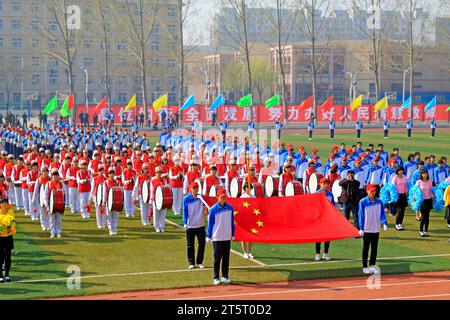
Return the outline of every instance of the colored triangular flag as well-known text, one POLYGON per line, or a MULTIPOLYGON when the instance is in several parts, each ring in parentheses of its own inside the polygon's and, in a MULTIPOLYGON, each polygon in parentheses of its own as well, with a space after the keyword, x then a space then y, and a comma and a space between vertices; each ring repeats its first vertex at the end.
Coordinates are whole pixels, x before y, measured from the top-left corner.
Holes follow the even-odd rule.
POLYGON ((225 104, 225 100, 222 94, 220 94, 214 101, 211 105, 210 107, 210 111, 212 111, 216 109, 225 104))
POLYGON ((450 107, 449 105, 446 111, 447 112, 449 112, 450 111, 450 107))
POLYGON ((321 110, 328 110, 332 108, 334 104, 333 97, 334 96, 330 96, 324 103, 321 107, 321 110))
POLYGON ((73 94, 69 96, 68 99, 68 109, 71 110, 72 110, 75 104, 74 100, 74 96, 73 94))
POLYGON ((411 105, 411 97, 408 97, 408 98, 403 104, 400 109, 400 111, 401 111, 410 107, 411 105))
POLYGON ((56 97, 55 95, 49 102, 44 109, 44 113, 47 115, 49 115, 54 111, 58 109, 57 95, 56 97))
POLYGON ((68 117, 70 115, 69 104, 70 97, 67 97, 64 102, 62 107, 60 111, 61 116, 64 118, 68 117))
POLYGON ((436 107, 436 95, 427 105, 425 108, 425 111, 428 111, 435 107, 436 107))
POLYGON ((184 110, 190 107, 195 106, 195 99, 194 95, 191 95, 185 102, 181 108, 180 107, 180 111, 184 110))
POLYGON ((374 107, 375 111, 377 112, 382 110, 388 108, 388 101, 387 97, 384 97, 384 98, 377 102, 374 107))
POLYGON ((251 107, 252 105, 252 95, 250 94, 243 97, 237 102, 237 106, 242 107, 251 107))
POLYGON ((106 97, 103 97, 103 98, 97 105, 94 110, 94 114, 98 114, 100 111, 100 110, 105 108, 106 106, 106 97))
POLYGON ((278 95, 276 95, 266 101, 265 104, 266 108, 268 109, 273 107, 276 106, 280 105, 280 96, 278 95))
POLYGON ((351 110, 353 111, 360 107, 361 105, 362 107, 362 102, 363 96, 361 95, 355 99, 350 105, 351 106, 351 110))
POLYGON ((313 106, 313 101, 314 97, 312 96, 311 96, 306 99, 306 100, 301 103, 299 107, 299 111, 301 111, 305 109, 309 108, 313 106))
POLYGON ((167 107, 168 103, 168 94, 165 94, 153 102, 153 107, 156 112, 159 112, 161 108, 167 107))
POLYGON ((125 110, 129 110, 135 107, 136 107, 136 95, 135 93, 125 108, 125 110))

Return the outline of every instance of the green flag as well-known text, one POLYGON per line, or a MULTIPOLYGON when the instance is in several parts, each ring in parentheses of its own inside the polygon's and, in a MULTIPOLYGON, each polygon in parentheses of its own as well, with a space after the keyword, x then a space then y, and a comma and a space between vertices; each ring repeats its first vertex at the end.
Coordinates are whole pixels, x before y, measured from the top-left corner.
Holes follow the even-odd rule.
POLYGON ((63 105, 60 111, 61 116, 64 118, 68 117, 70 115, 70 111, 68 106, 69 98, 68 96, 65 100, 63 105))
POLYGON ((237 106, 242 107, 251 107, 252 105, 252 95, 250 94, 248 95, 243 97, 237 102, 237 106))
POLYGON ((51 99, 45 108, 44 111, 45 114, 49 115, 54 111, 58 109, 57 95, 55 97, 51 99))
POLYGON ((450 107, 449 105, 446 111, 449 112, 450 111, 450 107))
POLYGON ((268 109, 273 107, 276 106, 280 105, 280 96, 278 95, 276 95, 266 101, 265 104, 266 108, 268 109))

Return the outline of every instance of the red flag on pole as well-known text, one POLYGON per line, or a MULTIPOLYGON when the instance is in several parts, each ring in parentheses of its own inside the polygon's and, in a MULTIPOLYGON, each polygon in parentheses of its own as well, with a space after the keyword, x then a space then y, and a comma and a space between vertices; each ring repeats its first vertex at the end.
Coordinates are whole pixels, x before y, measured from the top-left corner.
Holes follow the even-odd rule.
POLYGON ((305 109, 313 107, 313 96, 311 96, 308 98, 300 104, 299 109, 299 111, 303 111, 305 109))
POLYGON ((74 96, 73 94, 69 96, 68 101, 68 109, 71 110, 72 110, 75 104, 74 100, 74 96))
POLYGON ((327 111, 332 108, 334 104, 333 97, 334 96, 330 96, 324 103, 321 107, 322 112, 323 111, 327 111))
MULTIPOLYGON (((359 237, 359 233, 324 195, 324 193, 290 197, 284 197, 282 202, 277 198, 228 198, 226 202, 233 206, 235 225, 235 237, 236 241, 267 243, 311 243, 359 237)), ((203 197, 209 205, 213 205, 217 202, 217 198, 203 197)))
POLYGON ((95 108, 94 110, 94 114, 98 114, 100 111, 102 109, 106 107, 106 97, 104 97, 98 104, 95 108))

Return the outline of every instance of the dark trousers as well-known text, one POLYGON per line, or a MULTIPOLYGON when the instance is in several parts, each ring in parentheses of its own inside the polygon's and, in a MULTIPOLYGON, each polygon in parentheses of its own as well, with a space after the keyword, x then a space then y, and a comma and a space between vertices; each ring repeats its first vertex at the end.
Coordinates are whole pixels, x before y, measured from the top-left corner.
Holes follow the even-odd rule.
POLYGON ((434 137, 435 137, 435 130, 437 129, 433 128, 432 128, 431 132, 431 136, 434 137))
POLYGON ((126 127, 127 123, 127 121, 126 120, 122 122, 122 127, 126 127))
POLYGON ((446 219, 448 224, 450 225, 450 206, 447 206, 446 209, 445 219, 446 219))
POLYGON ((330 129, 330 138, 333 139, 334 139, 335 130, 334 129, 330 129))
POLYGON ((428 232, 430 212, 433 206, 432 199, 425 199, 423 202, 423 203, 420 210, 421 214, 420 229, 421 233, 423 231, 428 232))
POLYGON ((313 132, 312 131, 308 131, 309 133, 309 138, 312 139, 312 136, 313 132))
POLYGON ((357 138, 360 139, 361 135, 361 130, 357 130, 357 138))
MULTIPOLYGON (((330 241, 326 241, 328 242, 325 242, 324 247, 324 253, 327 254, 328 254, 329 249, 330 245, 330 241)), ((321 246, 321 242, 318 242, 315 244, 316 248, 316 254, 320 254, 321 246)))
POLYGON ((377 252, 379 237, 379 233, 365 233, 363 236, 363 247, 362 254, 363 268, 369 267, 367 263, 369 250, 370 249, 371 250, 370 257, 370 266, 374 266, 376 264, 377 252))
POLYGON ((3 270, 1 270, 1 267, 4 263, 5 276, 9 276, 10 269, 11 267, 11 254, 12 248, 13 246, 9 243, 11 242, 9 238, 3 238, 0 247, 0 277, 4 276, 3 275, 3 270))
POLYGON ((412 129, 407 129, 407 134, 408 138, 410 138, 412 133, 412 129))
POLYGON ((214 279, 219 279, 220 266, 222 265, 222 277, 228 278, 229 268, 229 262, 231 245, 231 241, 213 241, 214 259, 214 279))
POLYGON ((198 265, 203 263, 204 254, 205 248, 205 237, 206 239, 205 231, 205 227, 198 228, 191 228, 186 230, 187 244, 187 253, 189 265, 194 265, 196 260, 198 265), (195 261, 195 237, 197 237, 199 245, 198 244, 197 258, 195 261))
POLYGON ((407 195, 405 194, 399 194, 399 199, 396 204, 396 224, 403 224, 404 214, 405 216, 405 211, 407 204, 407 195))
POLYGON ((384 130, 384 137, 388 137, 389 130, 384 130))
POLYGON ((348 202, 344 204, 344 215, 348 221, 349 219, 350 221, 350 212, 352 213, 354 222, 354 226, 359 230, 358 211, 359 210, 358 205, 356 205, 350 202, 348 202))
POLYGON ((278 140, 281 140, 281 130, 277 130, 277 134, 278 140))

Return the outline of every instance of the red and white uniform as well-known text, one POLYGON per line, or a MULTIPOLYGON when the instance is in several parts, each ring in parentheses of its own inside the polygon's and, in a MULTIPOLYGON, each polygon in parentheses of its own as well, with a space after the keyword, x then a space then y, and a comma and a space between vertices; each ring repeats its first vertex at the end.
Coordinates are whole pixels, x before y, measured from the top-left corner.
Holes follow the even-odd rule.
POLYGON ((182 202, 183 198, 183 174, 184 176, 182 165, 178 164, 170 168, 169 173, 170 185, 172 190, 173 198, 173 204, 172 208, 174 212, 175 215, 178 215, 181 211, 182 202))
POLYGON ((80 202, 80 209, 81 215, 83 219, 86 219, 90 217, 90 212, 89 200, 91 188, 91 176, 89 171, 82 169, 81 169, 77 172, 76 176, 78 185, 78 190, 80 202))
POLYGON ((151 179, 151 175, 142 173, 137 176, 133 191, 132 197, 136 200, 139 200, 140 205, 141 217, 142 224, 145 226, 149 225, 149 220, 151 207, 151 203, 145 203, 142 198, 142 184, 146 181, 150 181, 151 179))
POLYGON ((161 178, 154 177, 151 182, 151 192, 153 211, 154 226, 156 231, 159 232, 164 232, 165 230, 165 221, 166 209, 158 210, 157 209, 155 203, 155 196, 156 188, 159 186, 164 186, 166 185, 164 179, 159 179, 161 178))
POLYGON ((132 192, 135 184, 136 176, 137 175, 135 170, 131 169, 124 169, 122 173, 122 179, 124 191, 124 206, 127 219, 129 217, 134 217, 135 207, 132 197, 132 192))
POLYGON ((291 171, 291 173, 286 173, 286 172, 280 175, 279 186, 279 195, 285 195, 285 191, 287 183, 288 183, 295 180, 293 175, 291 171))
POLYGON ((80 212, 80 199, 79 195, 77 177, 77 172, 81 169, 77 166, 72 166, 67 170, 66 175, 66 179, 68 179, 69 200, 69 204, 72 213, 76 213, 80 212))
POLYGON ((183 184, 183 193, 185 196, 188 192, 188 186, 197 179, 200 179, 201 177, 199 172, 191 170, 186 173, 183 184))
POLYGON ((207 175, 204 181, 202 189, 202 194, 205 195, 209 195, 209 192, 212 186, 215 186, 222 185, 222 183, 220 179, 215 175, 210 174, 208 175, 207 175))
POLYGON ((28 199, 26 199, 28 202, 29 211, 31 215, 32 221, 38 221, 39 217, 38 207, 39 205, 33 198, 34 194, 35 186, 37 180, 39 176, 39 174, 37 170, 30 170, 27 175, 26 185, 28 186, 28 199))
MULTIPOLYGON (((96 201, 94 206, 96 211, 96 216, 97 226, 100 230, 106 226, 106 215, 105 206, 99 206, 97 202, 96 201)), ((89 201, 97 196, 97 194, 98 186, 105 183, 106 179, 104 175, 102 174, 97 174, 91 181, 91 190, 90 199, 89 201)), ((103 197, 103 195, 100 196, 103 197)))

